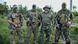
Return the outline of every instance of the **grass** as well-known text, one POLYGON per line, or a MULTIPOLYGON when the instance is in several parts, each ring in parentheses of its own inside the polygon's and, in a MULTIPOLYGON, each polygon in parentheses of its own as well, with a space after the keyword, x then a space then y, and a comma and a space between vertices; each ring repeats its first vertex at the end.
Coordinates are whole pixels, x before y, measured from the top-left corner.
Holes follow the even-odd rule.
POLYGON ((74 22, 78 23, 78 17, 75 17, 74 22))

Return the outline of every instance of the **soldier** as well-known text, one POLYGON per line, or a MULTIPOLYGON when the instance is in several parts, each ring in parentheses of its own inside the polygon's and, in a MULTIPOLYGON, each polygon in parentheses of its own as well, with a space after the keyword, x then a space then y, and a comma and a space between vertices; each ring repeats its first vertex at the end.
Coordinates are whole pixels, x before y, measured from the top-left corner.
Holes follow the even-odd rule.
POLYGON ((21 14, 17 12, 17 6, 15 5, 13 5, 12 10, 13 10, 12 13, 11 12, 8 16, 9 27, 10 31, 10 44, 16 44, 15 41, 15 36, 17 33, 19 40, 19 44, 22 44, 21 40, 22 42, 21 30, 22 25, 23 21, 22 22, 23 18, 21 14))
POLYGON ((56 28, 55 39, 55 43, 53 44, 58 44, 58 40, 59 40, 61 33, 63 35, 66 42, 66 44, 70 44, 69 34, 68 29, 70 25, 73 18, 73 16, 71 12, 66 8, 66 3, 63 3, 62 5, 62 9, 59 11, 58 12, 56 16, 57 25, 56 28))
POLYGON ((46 5, 43 9, 44 11, 40 16, 40 18, 41 22, 40 20, 41 24, 40 37, 39 44, 50 44, 50 39, 51 29, 52 19, 53 17, 50 11, 52 9, 50 7, 46 5), (46 34, 46 42, 44 42, 44 34, 46 34))
POLYGON ((30 39, 32 32, 34 37, 33 38, 33 42, 34 40, 33 44, 37 44, 37 40, 38 32, 38 28, 36 27, 39 27, 39 17, 36 11, 36 5, 33 5, 32 8, 32 10, 28 11, 27 18, 27 25, 29 29, 26 36, 26 44, 30 44, 30 39))

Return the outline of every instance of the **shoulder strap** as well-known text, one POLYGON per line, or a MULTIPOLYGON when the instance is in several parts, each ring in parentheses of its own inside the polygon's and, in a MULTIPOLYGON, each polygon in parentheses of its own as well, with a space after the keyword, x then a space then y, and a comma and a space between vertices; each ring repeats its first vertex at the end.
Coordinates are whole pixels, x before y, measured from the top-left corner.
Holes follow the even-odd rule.
POLYGON ((12 16, 12 15, 11 13, 10 17, 12 21, 13 23, 14 21, 14 20, 12 16))

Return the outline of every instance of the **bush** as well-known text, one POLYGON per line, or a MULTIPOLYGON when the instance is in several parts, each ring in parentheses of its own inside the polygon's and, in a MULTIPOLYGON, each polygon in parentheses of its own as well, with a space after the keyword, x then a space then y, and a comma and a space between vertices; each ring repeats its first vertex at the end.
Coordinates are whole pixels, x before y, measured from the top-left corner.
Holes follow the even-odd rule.
POLYGON ((78 34, 78 26, 74 26, 76 27, 71 27, 71 33, 74 34, 78 34))
POLYGON ((3 39, 1 34, 0 37, 0 44, 3 44, 3 39))
POLYGON ((78 16, 78 12, 73 12, 74 16, 78 16))

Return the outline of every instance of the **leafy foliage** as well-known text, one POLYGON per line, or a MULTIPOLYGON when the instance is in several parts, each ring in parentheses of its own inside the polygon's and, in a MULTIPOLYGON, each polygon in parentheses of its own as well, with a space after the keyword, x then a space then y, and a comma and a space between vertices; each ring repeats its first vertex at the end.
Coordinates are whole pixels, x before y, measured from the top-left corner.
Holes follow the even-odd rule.
POLYGON ((74 16, 78 16, 78 12, 76 11, 73 12, 74 16))

